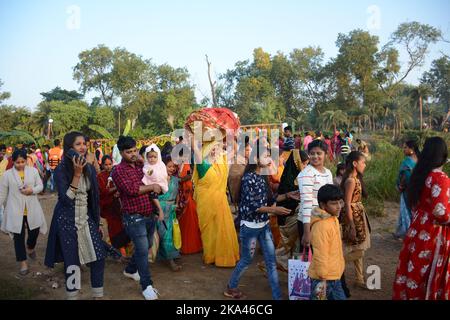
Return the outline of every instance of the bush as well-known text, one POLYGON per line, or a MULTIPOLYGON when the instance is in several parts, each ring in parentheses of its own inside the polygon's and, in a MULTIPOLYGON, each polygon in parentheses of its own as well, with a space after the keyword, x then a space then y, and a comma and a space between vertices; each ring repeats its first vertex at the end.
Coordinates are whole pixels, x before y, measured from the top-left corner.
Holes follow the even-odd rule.
POLYGON ((372 155, 372 160, 368 163, 364 177, 369 197, 381 201, 385 200, 390 201, 399 201, 399 194, 396 188, 396 181, 400 165, 404 157, 400 149, 387 142, 380 141, 376 146, 377 152, 372 155))

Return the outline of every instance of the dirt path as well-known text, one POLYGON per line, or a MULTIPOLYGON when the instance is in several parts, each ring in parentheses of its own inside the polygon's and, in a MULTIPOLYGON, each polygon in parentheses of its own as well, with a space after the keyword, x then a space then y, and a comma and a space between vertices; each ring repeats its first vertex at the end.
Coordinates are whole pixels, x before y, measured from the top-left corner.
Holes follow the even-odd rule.
MULTIPOLYGON (((47 236, 40 236, 37 248, 38 259, 30 265, 31 273, 25 277, 21 277, 17 274, 18 266, 15 260, 13 243, 9 236, 1 233, 0 238, 0 299, 65 299, 65 294, 63 278, 62 265, 58 265, 53 271, 47 270, 43 264, 47 240, 47 236), (51 288, 57 282, 58 288, 51 288)), ((211 266, 207 266, 202 263, 201 254, 182 256, 181 262, 184 270, 176 274, 162 263, 151 264, 151 269, 154 285, 159 291, 162 299, 224 299, 222 292, 233 270, 211 266)), ((347 277, 352 293, 351 299, 363 299, 378 300, 391 298, 391 289, 401 243, 393 239, 391 235, 395 227, 398 211, 398 205, 393 203, 385 203, 385 217, 371 219, 372 231, 372 247, 367 253, 365 261, 365 268, 370 265, 378 265, 381 269, 381 289, 370 291, 351 287, 354 276, 353 266, 347 265, 347 277)), ((124 264, 111 260, 107 260, 105 272, 105 299, 143 299, 140 291, 140 287, 138 283, 126 278, 122 274, 124 264)), ((263 300, 271 299, 271 291, 267 280, 257 267, 255 263, 264 260, 259 253, 241 281, 241 289, 248 295, 250 299, 263 300)), ((56 198, 55 194, 42 197, 41 201, 49 226, 56 198)), ((89 269, 82 267, 82 283, 81 298, 90 299, 89 269)), ((280 284, 283 290, 283 295, 287 299, 287 274, 279 272, 280 284)))

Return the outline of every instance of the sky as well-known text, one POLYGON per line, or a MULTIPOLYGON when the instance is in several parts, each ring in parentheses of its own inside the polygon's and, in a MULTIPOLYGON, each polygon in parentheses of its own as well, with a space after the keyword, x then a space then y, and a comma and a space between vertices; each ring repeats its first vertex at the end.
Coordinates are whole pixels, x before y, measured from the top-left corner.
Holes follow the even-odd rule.
MULTIPOLYGON (((233 67, 237 61, 251 59, 254 48, 261 47, 272 55, 280 51, 288 54, 295 48, 321 46, 327 60, 337 54, 335 42, 339 33, 346 33, 359 28, 378 36, 384 45, 400 23, 415 21, 428 24, 441 29, 446 39, 450 39, 450 0, 369 0, 327 0, 280 0, 276 1, 260 0, 183 0, 89 0, 60 0, 0 0, 0 78, 4 83, 2 91, 9 91, 12 96, 6 103, 29 108, 33 110, 42 99, 40 92, 46 92, 58 86, 68 90, 79 90, 79 84, 72 78, 73 68, 77 63, 80 52, 103 44, 111 48, 122 47, 157 64, 167 63, 175 67, 185 67, 189 70, 198 101, 210 94, 205 53, 209 56, 215 77, 233 67)), ((428 70, 433 59, 440 57, 442 52, 450 55, 450 44, 442 42, 431 48, 425 65, 407 78, 409 83, 417 83, 423 72, 428 70)), ((401 56, 403 62, 407 57, 401 56)))

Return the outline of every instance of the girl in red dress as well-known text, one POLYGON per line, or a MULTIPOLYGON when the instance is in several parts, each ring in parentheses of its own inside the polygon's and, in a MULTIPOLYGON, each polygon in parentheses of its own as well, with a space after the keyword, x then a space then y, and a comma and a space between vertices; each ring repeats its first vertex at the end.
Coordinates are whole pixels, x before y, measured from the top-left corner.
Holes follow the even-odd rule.
POLYGON ((449 202, 450 184, 449 177, 441 170, 447 161, 448 151, 445 141, 439 137, 434 137, 426 140, 423 151, 419 156, 418 162, 413 171, 407 193, 407 201, 412 209, 413 219, 404 241, 403 248, 400 254, 399 262, 393 287, 393 300, 450 300, 450 268, 449 264, 450 254, 450 206, 449 202))

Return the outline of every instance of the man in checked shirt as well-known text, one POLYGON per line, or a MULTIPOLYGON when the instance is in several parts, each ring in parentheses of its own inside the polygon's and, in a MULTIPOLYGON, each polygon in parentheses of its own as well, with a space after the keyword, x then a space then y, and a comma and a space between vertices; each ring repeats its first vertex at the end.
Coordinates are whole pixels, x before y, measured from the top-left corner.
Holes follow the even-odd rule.
POLYGON ((144 185, 142 179, 144 175, 143 168, 143 162, 138 159, 138 151, 136 147, 136 141, 130 137, 120 137, 117 143, 118 148, 122 157, 121 162, 114 169, 111 175, 114 183, 119 191, 121 200, 124 225, 127 233, 134 245, 134 253, 129 263, 123 272, 125 276, 140 282, 142 289, 142 293, 146 300, 153 300, 158 299, 158 292, 153 286, 149 267, 148 254, 156 223, 155 218, 152 214, 153 208, 148 194, 151 192, 160 193, 161 189, 159 185, 144 185))

